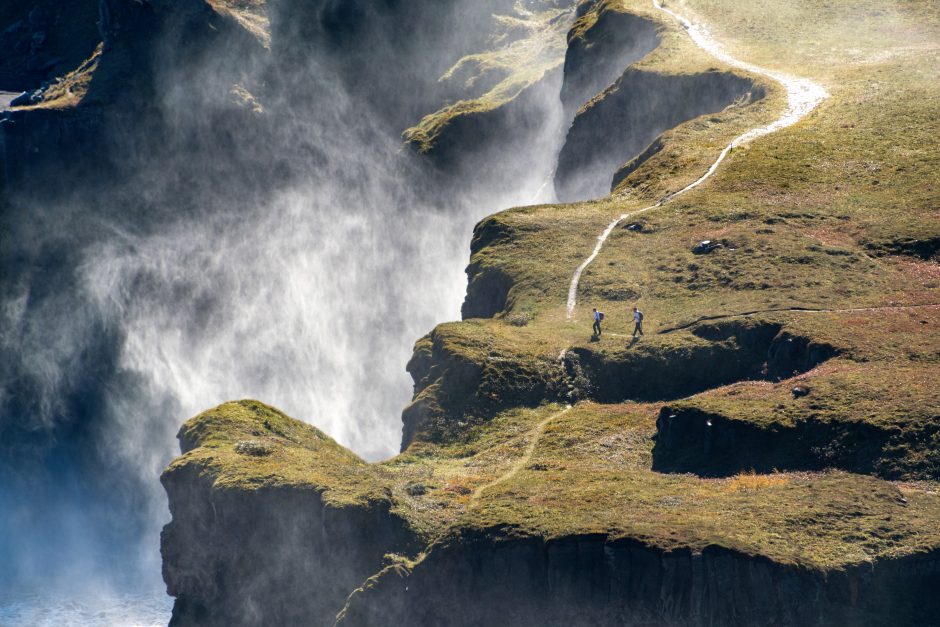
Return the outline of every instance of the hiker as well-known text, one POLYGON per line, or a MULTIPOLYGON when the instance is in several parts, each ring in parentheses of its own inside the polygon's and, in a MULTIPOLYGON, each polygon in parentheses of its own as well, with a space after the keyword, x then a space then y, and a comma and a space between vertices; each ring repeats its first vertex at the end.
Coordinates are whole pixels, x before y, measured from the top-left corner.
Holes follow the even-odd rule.
POLYGON ((632 336, 636 337, 637 333, 644 336, 642 325, 644 317, 643 313, 635 306, 633 309, 633 317, 635 324, 632 336))
POLYGON ((601 328, 601 322, 604 318, 604 313, 600 312, 595 308, 593 308, 593 320, 594 318, 593 327, 594 335, 599 337, 602 331, 601 328))

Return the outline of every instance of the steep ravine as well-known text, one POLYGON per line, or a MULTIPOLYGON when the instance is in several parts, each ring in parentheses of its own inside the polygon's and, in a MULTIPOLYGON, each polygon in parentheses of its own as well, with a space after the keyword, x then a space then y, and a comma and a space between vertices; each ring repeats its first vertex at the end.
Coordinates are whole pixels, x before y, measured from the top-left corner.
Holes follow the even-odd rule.
POLYGON ((585 105, 578 113, 569 131, 559 158, 555 182, 556 193, 560 201, 574 201, 602 197, 610 193, 615 174, 621 165, 631 160, 665 131, 706 113, 714 113, 734 104, 745 104, 764 97, 764 90, 749 79, 731 72, 718 71, 684 76, 659 74, 631 68, 602 94, 585 105))

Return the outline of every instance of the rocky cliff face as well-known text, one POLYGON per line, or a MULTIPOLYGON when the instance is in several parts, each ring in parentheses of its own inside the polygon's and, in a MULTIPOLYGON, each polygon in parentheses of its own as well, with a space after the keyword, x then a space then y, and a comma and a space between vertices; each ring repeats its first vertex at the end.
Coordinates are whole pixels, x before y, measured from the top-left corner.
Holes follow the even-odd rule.
POLYGON ((736 103, 743 104, 763 98, 764 90, 748 78, 727 72, 712 72, 687 76, 673 76, 629 70, 604 92, 579 110, 571 127, 559 159, 555 183, 557 196, 563 201, 582 200, 605 196, 625 175, 614 176, 621 166, 643 151, 662 133, 684 122, 708 113, 716 113, 736 103))
MULTIPOLYGON (((692 508, 682 514, 682 498, 702 488, 665 489, 675 496, 659 497, 647 487, 602 487, 625 496, 624 511, 612 512, 610 531, 599 531, 598 511, 587 508, 581 489, 619 467, 619 480, 629 485, 634 479, 617 457, 637 445, 635 423, 609 423, 603 412, 581 416, 547 415, 558 427, 530 443, 524 458, 509 466, 483 449, 467 458, 469 488, 457 478, 455 466, 431 446, 378 467, 364 464, 321 433, 253 400, 223 405, 190 420, 179 435, 184 454, 162 476, 174 517, 161 536, 165 579, 175 602, 172 625, 301 623, 355 625, 411 624, 614 625, 635 622, 654 625, 733 625, 924 624, 939 608, 930 593, 940 581, 940 553, 925 547, 861 564, 825 565, 808 556, 795 560, 790 548, 757 550, 763 532, 786 536, 794 526, 820 535, 869 532, 867 524, 893 525, 902 544, 907 533, 919 545, 916 518, 925 514, 923 497, 907 491, 910 502, 882 481, 851 488, 851 476, 816 479, 802 484, 776 478, 784 492, 768 496, 785 517, 764 529, 761 523, 739 538, 730 524, 714 527, 713 512, 704 520, 692 508), (674 507, 678 516, 691 516, 690 529, 668 521, 674 507), (560 520, 564 532, 536 528, 560 520), (586 448, 581 428, 597 443, 586 448), (443 477, 448 482, 442 491, 434 485, 443 477), (545 453, 560 445, 561 457, 545 453), (785 494, 795 509, 778 501, 785 494), (431 468, 442 461, 443 476, 431 468)), ((698 498, 723 500, 717 507, 735 509, 743 498, 750 513, 741 515, 745 528, 768 514, 761 496, 714 483, 698 498)), ((638 460, 643 483, 658 484, 661 480, 638 460)), ((817 538, 806 543, 810 552, 822 549, 817 538)), ((526 437, 537 437, 538 425, 526 437)))
POLYGON ((287 487, 250 489, 216 486, 212 473, 193 465, 169 471, 161 478, 170 500, 173 522, 164 528, 161 539, 164 578, 169 595, 176 597, 171 625, 250 625, 291 624, 330 625, 350 592, 383 565, 386 553, 407 552, 416 546, 415 538, 398 517, 390 515, 387 503, 379 502, 362 507, 345 507, 326 504, 316 487, 287 487))
POLYGON ((658 550, 633 540, 610 540, 599 534, 551 540, 464 536, 438 546, 413 570, 385 574, 363 594, 353 595, 339 620, 338 625, 435 624, 536 626, 645 624, 650 625, 820 625, 839 624, 880 625, 893 622, 910 625, 928 623, 938 607, 929 594, 940 581, 940 556, 936 552, 833 573, 824 573, 794 564, 782 564, 713 545, 699 552, 658 550))

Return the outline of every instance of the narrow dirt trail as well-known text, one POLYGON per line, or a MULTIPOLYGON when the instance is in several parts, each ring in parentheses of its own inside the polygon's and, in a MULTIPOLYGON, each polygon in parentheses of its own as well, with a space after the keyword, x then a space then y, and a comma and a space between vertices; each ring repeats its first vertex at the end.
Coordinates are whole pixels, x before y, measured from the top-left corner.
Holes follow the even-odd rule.
MULTIPOLYGON (((350 606, 357 597, 386 576, 407 576, 411 570, 426 559, 433 547, 444 539, 455 525, 452 523, 438 533, 425 547, 422 551, 411 560, 411 564, 407 566, 400 563, 385 565, 377 572, 364 581, 362 585, 350 592, 343 606, 337 614, 333 626, 343 624, 349 611, 350 606)), ((568 405, 560 411, 552 413, 537 424, 527 433, 529 441, 522 456, 514 462, 507 471, 495 479, 476 488, 473 492, 467 504, 466 511, 472 509, 484 492, 509 480, 528 464, 548 424, 566 413, 572 408, 568 405)))
POLYGON ((513 463, 511 467, 504 474, 493 480, 475 489, 469 501, 467 509, 471 509, 484 492, 507 481, 517 474, 522 468, 529 463, 536 447, 548 424, 568 412, 572 406, 567 406, 566 408, 547 417, 540 422, 530 431, 531 437, 523 455, 513 463))
POLYGON ((872 312, 898 310, 896 311, 927 309, 940 309, 940 304, 921 304, 923 305, 887 306, 851 308, 818 309, 804 307, 782 308, 771 308, 737 313, 702 316, 690 322, 657 331, 657 334, 666 334, 690 328, 702 322, 746 317, 759 314, 770 313, 801 313, 808 314, 841 313, 872 312))
POLYGON ((653 205, 622 214, 612 221, 597 239, 597 244, 589 257, 576 268, 569 287, 567 302, 567 318, 571 318, 577 305, 577 292, 582 273, 597 257, 614 228, 623 221, 664 205, 673 199, 697 187, 713 175, 730 152, 736 147, 795 124, 818 106, 828 95, 822 86, 808 79, 795 77, 756 66, 737 59, 728 54, 703 25, 694 23, 662 5, 661 0, 653 0, 653 6, 674 18, 686 31, 695 44, 709 54, 725 64, 747 72, 767 77, 781 84, 787 91, 787 106, 782 116, 770 124, 752 129, 733 139, 722 151, 710 167, 700 178, 678 191, 669 194, 653 205))

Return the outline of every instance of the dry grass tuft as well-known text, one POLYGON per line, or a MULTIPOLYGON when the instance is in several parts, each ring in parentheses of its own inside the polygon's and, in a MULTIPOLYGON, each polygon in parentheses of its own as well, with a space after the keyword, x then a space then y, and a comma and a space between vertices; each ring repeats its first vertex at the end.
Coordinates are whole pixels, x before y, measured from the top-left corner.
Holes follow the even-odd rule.
POLYGON ((725 491, 732 492, 754 492, 785 485, 790 481, 787 476, 775 470, 773 474, 758 474, 755 470, 751 470, 743 472, 723 482, 723 487, 725 491))

